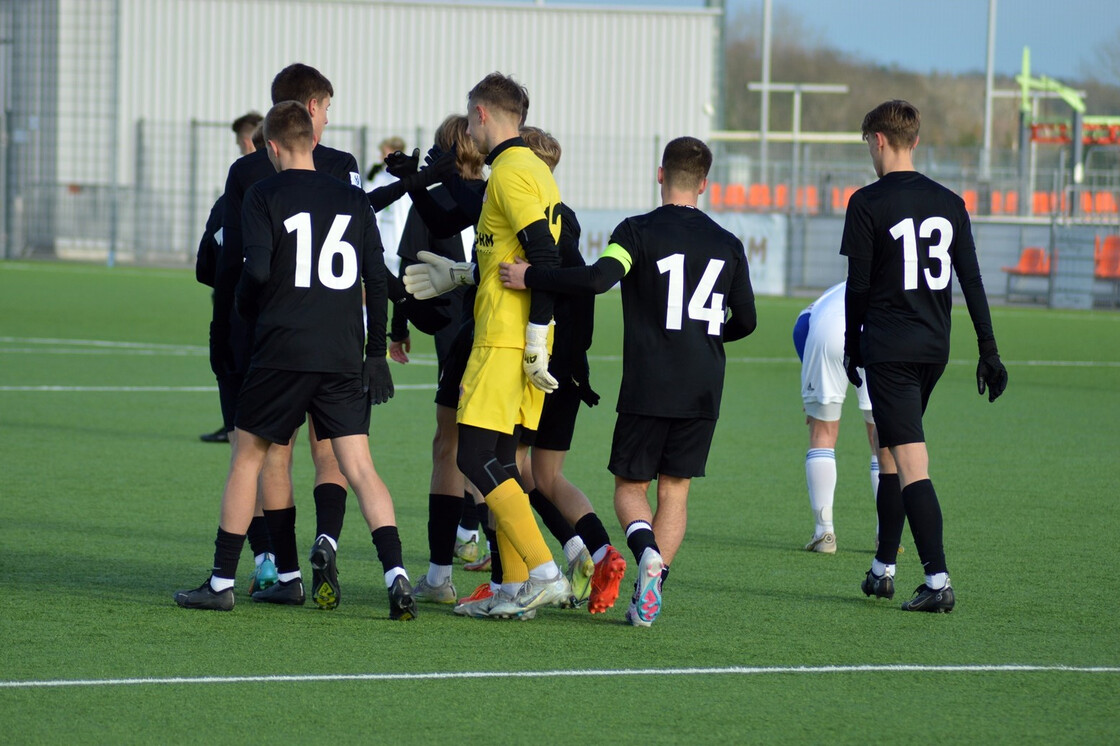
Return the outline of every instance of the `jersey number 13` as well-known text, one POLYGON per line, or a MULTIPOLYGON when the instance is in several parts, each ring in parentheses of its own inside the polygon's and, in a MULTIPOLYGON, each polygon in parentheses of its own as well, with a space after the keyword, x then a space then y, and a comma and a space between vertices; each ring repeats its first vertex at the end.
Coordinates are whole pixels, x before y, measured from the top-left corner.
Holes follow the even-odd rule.
POLYGON ((941 290, 947 287, 951 278, 951 258, 948 251, 953 239, 953 226, 946 218, 934 216, 922 221, 916 232, 914 220, 910 218, 900 221, 889 230, 893 238, 902 240, 905 290, 917 290, 919 281, 918 238, 929 239, 937 233, 937 242, 929 244, 928 253, 930 261, 939 264, 935 275, 932 266, 925 269, 923 273, 929 290, 941 290))

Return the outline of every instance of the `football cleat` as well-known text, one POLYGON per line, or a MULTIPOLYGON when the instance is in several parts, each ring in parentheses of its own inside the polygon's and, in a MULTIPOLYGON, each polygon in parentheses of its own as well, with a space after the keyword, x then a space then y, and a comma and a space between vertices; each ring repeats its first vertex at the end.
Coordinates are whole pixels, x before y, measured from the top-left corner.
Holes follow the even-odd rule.
POLYGON ((915 588, 915 596, 901 605, 903 611, 920 611, 936 613, 948 613, 952 611, 955 605, 955 595, 951 586, 947 584, 944 588, 937 590, 932 589, 924 584, 915 588))
POLYGON ((321 535, 316 539, 310 554, 310 562, 312 569, 312 597, 316 605, 323 610, 334 610, 340 603, 340 587, 338 581, 337 561, 336 550, 325 536, 321 535))
POLYGON ((561 605, 569 602, 572 594, 570 583, 561 573, 552 578, 545 580, 536 580, 531 577, 523 583, 516 596, 495 602, 489 611, 489 616, 501 618, 520 618, 526 613, 546 605, 561 605))
POLYGON ((835 536, 833 532, 825 532, 819 536, 815 536, 804 548, 808 551, 829 554, 835 554, 837 549, 835 536))
POLYGON ((567 576, 572 589, 571 605, 575 607, 583 606, 590 596, 595 567, 588 550, 584 546, 576 558, 569 562, 567 576))
POLYGON ((233 609, 235 604, 233 588, 231 587, 219 592, 212 589, 208 578, 202 585, 195 589, 177 591, 174 595, 174 599, 179 606, 183 608, 228 611, 233 609))
POLYGON ((255 592, 251 597, 254 601, 284 605, 303 605, 306 599, 303 584, 301 578, 295 578, 289 581, 279 581, 266 589, 255 592))
POLYGON ((442 583, 434 586, 429 583, 425 574, 413 588, 413 596, 417 601, 444 604, 457 604, 457 593, 450 577, 442 583))
POLYGON ((412 587, 405 575, 398 575, 388 589, 388 593, 390 608, 389 619, 394 620, 406 621, 415 619, 417 615, 417 608, 412 587))
POLYGON ((483 582, 469 596, 459 599, 458 604, 454 607, 453 612, 458 615, 476 617, 489 617, 489 608, 495 595, 490 586, 489 582, 483 582))
POLYGON ((593 614, 602 613, 613 606, 618 596, 620 583, 626 569, 626 561, 613 546, 607 545, 607 551, 602 560, 595 564, 588 604, 589 612, 593 614))
POLYGON ((477 539, 473 539, 465 542, 457 537, 455 541, 454 550, 454 557, 464 563, 473 563, 478 561, 480 555, 479 546, 477 539))
POLYGON ((464 564, 464 570, 475 572, 481 572, 488 571, 491 566, 491 555, 488 553, 476 561, 467 563, 464 564))
POLYGON ((869 569, 861 586, 861 590, 868 596, 874 596, 881 598, 892 599, 895 591, 893 577, 889 575, 877 576, 869 569))
POLYGON ((273 560, 266 557, 260 565, 256 565, 250 575, 249 586, 249 594, 250 596, 257 591, 265 589, 276 583, 278 579, 278 572, 275 564, 273 560))
POLYGON ((648 547, 643 553, 639 566, 638 577, 635 582, 635 593, 626 614, 627 620, 634 626, 650 627, 659 615, 662 606, 661 587, 663 561, 659 553, 648 547))

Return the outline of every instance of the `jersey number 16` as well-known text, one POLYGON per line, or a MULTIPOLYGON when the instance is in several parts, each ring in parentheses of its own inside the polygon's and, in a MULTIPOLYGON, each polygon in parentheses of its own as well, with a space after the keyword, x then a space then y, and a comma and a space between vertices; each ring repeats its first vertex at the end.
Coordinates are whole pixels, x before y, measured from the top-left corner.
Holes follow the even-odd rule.
MULTIPOLYGON (((355 247, 342 239, 351 219, 351 215, 337 214, 334 219, 319 253, 317 268, 318 279, 323 286, 335 290, 344 290, 353 286, 358 277, 358 262, 355 247), (334 274, 334 256, 341 257, 341 273, 334 274)), ((309 212, 300 212, 285 220, 284 225, 289 233, 296 232, 296 262, 294 284, 299 288, 311 287, 312 264, 313 258, 311 216, 309 212)))

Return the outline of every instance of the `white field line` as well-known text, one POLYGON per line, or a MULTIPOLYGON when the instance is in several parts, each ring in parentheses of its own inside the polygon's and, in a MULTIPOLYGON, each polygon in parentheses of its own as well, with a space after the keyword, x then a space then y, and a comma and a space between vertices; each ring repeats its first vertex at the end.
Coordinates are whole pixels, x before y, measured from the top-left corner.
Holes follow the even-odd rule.
MULTIPOLYGON (((208 347, 197 345, 183 345, 96 340, 87 340, 48 338, 25 338, 0 336, 0 354, 10 353, 33 354, 122 354, 145 355, 208 355, 208 347), (5 347, 6 344, 32 345, 23 347, 5 347)), ((1012 366, 1045 367, 1086 367, 1119 368, 1120 361, 1009 360, 1005 360, 1005 364, 1012 366)), ((727 363, 770 364, 800 364, 796 356, 782 357, 727 357, 727 363)), ((437 364, 434 355, 424 354, 411 356, 409 365, 431 366, 437 364)), ((589 360, 595 362, 621 362, 621 355, 589 355, 589 360)), ((975 361, 970 359, 950 360, 950 365, 974 365, 975 361)))
MULTIPOLYGON (((104 393, 217 393, 217 386, 103 386, 25 385, 1 385, 0 392, 53 392, 104 393)), ((395 384, 394 388, 399 391, 404 390, 436 390, 436 384, 395 384)))
POLYGON ((0 681, 0 689, 26 688, 204 684, 346 681, 392 681, 595 677, 636 676, 777 675, 800 674, 917 673, 1055 673, 1120 674, 1120 666, 1021 665, 1013 664, 930 665, 901 664, 897 665, 866 665, 742 667, 553 670, 537 671, 483 671, 404 673, 272 675, 213 677, 171 677, 96 679, 70 679, 15 681, 0 681))

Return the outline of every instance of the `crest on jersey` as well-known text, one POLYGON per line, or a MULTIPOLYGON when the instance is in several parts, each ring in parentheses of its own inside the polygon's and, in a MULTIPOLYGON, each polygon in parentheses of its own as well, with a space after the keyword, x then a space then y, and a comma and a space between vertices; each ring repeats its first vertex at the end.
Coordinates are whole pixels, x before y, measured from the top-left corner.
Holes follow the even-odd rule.
POLYGON ((360 173, 353 171, 349 172, 351 184, 355 186, 361 188, 362 186, 362 178, 360 173))

